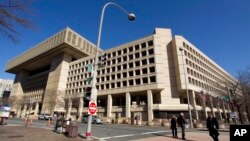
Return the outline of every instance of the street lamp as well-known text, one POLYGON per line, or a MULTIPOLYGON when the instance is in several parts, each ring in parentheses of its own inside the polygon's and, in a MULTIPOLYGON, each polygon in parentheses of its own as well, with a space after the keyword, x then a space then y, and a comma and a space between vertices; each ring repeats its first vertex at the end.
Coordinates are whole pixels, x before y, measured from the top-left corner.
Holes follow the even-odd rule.
POLYGON ((26 127, 28 126, 29 118, 31 106, 33 107, 33 100, 31 98, 29 101, 29 111, 26 123, 26 125, 25 123, 26 127))
MULTIPOLYGON (((92 86, 90 100, 96 102, 97 97, 96 80, 98 65, 98 61, 99 63, 98 57, 100 45, 101 38, 102 26, 104 14, 106 7, 110 5, 116 6, 117 8, 121 10, 128 15, 128 20, 132 21, 135 20, 135 15, 133 13, 129 13, 122 8, 122 7, 112 2, 108 2, 110 3, 106 3, 103 7, 101 15, 99 29, 97 43, 95 58, 93 67, 92 80, 92 86)), ((89 115, 88 117, 88 121, 86 135, 86 139, 90 139, 91 135, 91 127, 92 119, 92 115, 89 115)))
POLYGON ((185 80, 186 92, 188 103, 189 118, 190 120, 190 127, 193 128, 192 118, 190 106, 190 100, 188 92, 188 88, 186 78, 185 68, 184 65, 183 50, 184 49, 180 48, 179 49, 181 53, 183 65, 184 79, 185 80))

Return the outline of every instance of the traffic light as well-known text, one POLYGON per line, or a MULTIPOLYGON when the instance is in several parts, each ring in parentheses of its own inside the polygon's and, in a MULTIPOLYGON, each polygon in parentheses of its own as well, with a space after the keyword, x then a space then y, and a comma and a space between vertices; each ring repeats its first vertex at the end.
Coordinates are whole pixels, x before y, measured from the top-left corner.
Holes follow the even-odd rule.
POLYGON ((100 56, 99 57, 99 64, 98 62, 99 67, 103 67, 106 66, 107 56, 107 54, 105 53, 100 56))
POLYGON ((91 93, 92 87, 86 87, 84 94, 85 101, 86 100, 90 100, 91 96, 91 93))

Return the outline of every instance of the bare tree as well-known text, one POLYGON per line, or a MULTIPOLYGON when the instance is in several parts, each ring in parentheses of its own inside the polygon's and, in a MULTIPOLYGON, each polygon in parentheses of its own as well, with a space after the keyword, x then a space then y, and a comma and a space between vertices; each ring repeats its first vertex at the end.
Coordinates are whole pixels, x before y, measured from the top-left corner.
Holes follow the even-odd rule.
POLYGON ((245 110, 247 114, 248 120, 249 122, 250 120, 250 114, 249 110, 250 112, 249 106, 250 108, 250 68, 245 69, 247 70, 239 71, 238 75, 238 79, 239 85, 241 89, 242 93, 244 97, 243 99, 244 105, 245 106, 243 110, 245 110))
POLYGON ((18 32, 17 32, 15 27, 18 25, 27 28, 31 28, 32 26, 31 22, 23 15, 30 13, 30 8, 31 0, 2 0, 0 3, 0 35, 1 33, 4 37, 5 36, 15 42, 17 41, 17 38, 18 32))

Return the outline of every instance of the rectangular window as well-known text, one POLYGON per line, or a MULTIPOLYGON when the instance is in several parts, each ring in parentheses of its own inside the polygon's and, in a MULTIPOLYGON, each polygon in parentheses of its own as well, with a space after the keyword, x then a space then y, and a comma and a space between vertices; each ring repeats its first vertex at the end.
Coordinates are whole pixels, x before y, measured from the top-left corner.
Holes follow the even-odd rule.
POLYGON ((121 69, 121 65, 117 66, 117 71, 120 71, 121 69))
POLYGON ((141 48, 146 48, 146 43, 142 43, 141 46, 141 48))
POLYGON ((129 76, 133 76, 133 71, 129 71, 129 76))
POLYGON ((130 62, 129 64, 129 68, 133 68, 133 62, 130 62))
POLYGON ((110 79, 109 80, 110 76, 106 76, 106 80, 109 81, 110 79))
POLYGON ((137 45, 135 45, 135 50, 139 50, 139 44, 137 45))
POLYGON ((129 47, 129 52, 132 52, 133 51, 133 47, 131 47, 133 46, 129 47))
POLYGON ((115 75, 113 74, 112 76, 111 74, 112 80, 115 80, 115 75))
POLYGON ((117 51, 118 55, 121 55, 121 50, 119 50, 117 51))
POLYGON ((153 49, 149 49, 151 50, 148 50, 148 54, 150 55, 154 54, 154 50, 153 49))
POLYGON ((149 63, 151 64, 155 62, 154 59, 155 58, 149 58, 149 63))
POLYGON ((122 82, 124 87, 128 86, 127 85, 127 81, 124 81, 122 82))
POLYGON ((123 49, 123 54, 126 54, 127 52, 127 48, 123 49))
POLYGON ((136 75, 140 75, 140 70, 135 70, 136 75))
POLYGON ((127 64, 123 64, 123 69, 127 69, 127 64))
POLYGON ((135 66, 140 66, 140 61, 136 61, 135 64, 135 66))
POLYGON ((143 68, 142 71, 143 74, 147 74, 148 73, 147 68, 143 68))
POLYGON ((132 86, 134 85, 133 80, 129 80, 129 85, 132 86))
POLYGON ((109 89, 109 84, 106 84, 106 89, 109 89))
POLYGON ((148 40, 148 44, 149 48, 151 46, 153 46, 153 40, 149 41, 148 40))
POLYGON ((115 83, 111 83, 111 88, 115 88, 115 83))
POLYGON ((140 85, 141 84, 140 79, 136 79, 136 81, 135 79, 136 85, 140 85))
POLYGON ((113 68, 112 66, 112 71, 115 72, 116 71, 114 66, 113 68))
POLYGON ((121 83, 119 82, 115 83, 118 85, 115 86, 120 87, 121 87, 121 83))
POLYGON ((147 55, 146 51, 142 51, 141 54, 142 58, 143 57, 147 55))
POLYGON ((140 58, 140 53, 138 51, 136 54, 135 52, 135 56, 136 60, 138 58, 140 58))
POLYGON ((143 59, 142 61, 142 65, 147 65, 147 59, 143 59))
POLYGON ((130 54, 129 56, 129 60, 132 60, 133 58, 133 54, 130 54))
POLYGON ((151 84, 152 83, 156 82, 156 77, 155 76, 151 76, 150 79, 151 84))
POLYGON ((149 83, 148 82, 148 78, 146 77, 141 79, 143 80, 143 84, 149 83))
POLYGON ((127 61, 127 56, 123 56, 123 61, 127 61))
POLYGON ((126 78, 127 76, 127 72, 123 72, 123 78, 126 78))
POLYGON ((117 79, 120 79, 121 78, 121 74, 119 72, 117 75, 117 79))
POLYGON ((113 52, 112 55, 114 58, 116 56, 116 52, 113 52))

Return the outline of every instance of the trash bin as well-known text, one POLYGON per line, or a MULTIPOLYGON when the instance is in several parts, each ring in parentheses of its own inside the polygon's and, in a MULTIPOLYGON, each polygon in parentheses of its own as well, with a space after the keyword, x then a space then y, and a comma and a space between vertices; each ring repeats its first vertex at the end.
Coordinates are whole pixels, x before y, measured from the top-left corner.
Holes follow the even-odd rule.
POLYGON ((77 137, 78 136, 78 132, 79 124, 78 122, 71 122, 69 128, 68 136, 71 137, 77 137))

